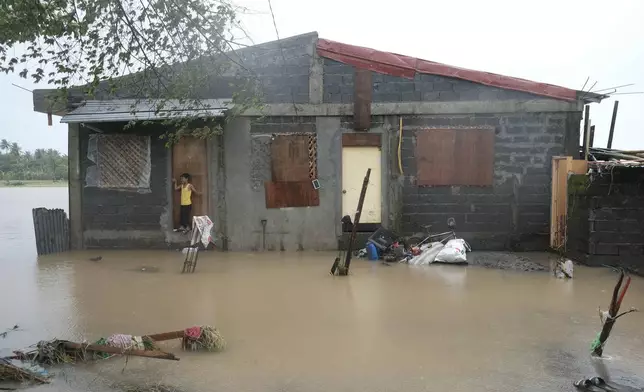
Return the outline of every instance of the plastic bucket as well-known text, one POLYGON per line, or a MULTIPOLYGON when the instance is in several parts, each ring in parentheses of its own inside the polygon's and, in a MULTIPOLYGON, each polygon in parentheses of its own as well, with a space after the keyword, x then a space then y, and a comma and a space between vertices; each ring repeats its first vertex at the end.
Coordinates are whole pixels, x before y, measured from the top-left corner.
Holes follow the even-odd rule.
POLYGON ((366 247, 367 254, 368 258, 370 261, 374 261, 379 260, 378 250, 375 244, 369 242, 366 247))

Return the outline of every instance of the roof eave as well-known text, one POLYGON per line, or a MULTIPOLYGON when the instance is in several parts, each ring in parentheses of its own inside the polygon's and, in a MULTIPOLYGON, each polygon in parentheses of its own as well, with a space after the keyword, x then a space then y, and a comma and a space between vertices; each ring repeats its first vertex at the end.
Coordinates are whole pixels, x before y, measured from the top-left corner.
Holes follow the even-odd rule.
POLYGON ((599 103, 604 99, 609 98, 609 96, 607 95, 600 94, 584 91, 577 91, 577 100, 584 103, 584 104, 591 103, 599 103))

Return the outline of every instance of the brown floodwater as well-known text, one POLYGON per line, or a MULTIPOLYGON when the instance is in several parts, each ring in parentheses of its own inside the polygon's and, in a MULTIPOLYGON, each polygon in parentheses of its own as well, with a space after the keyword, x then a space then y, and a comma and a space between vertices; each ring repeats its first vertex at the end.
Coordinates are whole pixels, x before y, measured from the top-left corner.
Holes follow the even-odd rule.
MULTIPOLYGON (((331 277, 328 272, 335 255, 331 253, 202 253, 195 274, 180 274, 182 254, 175 251, 90 251, 36 258, 30 210, 34 206, 65 207, 66 188, 42 189, 0 189, 4 220, 0 221, 0 321, 0 331, 17 324, 22 328, 0 340, 0 355, 44 339, 93 340, 115 333, 141 335, 182 329, 194 325, 212 325, 218 327, 229 345, 222 353, 181 352, 179 341, 161 343, 163 348, 180 356, 179 362, 136 358, 110 360, 57 370, 53 384, 36 388, 42 391, 106 391, 116 382, 171 385, 183 391, 471 391, 534 391, 573 390, 571 381, 594 374, 588 355, 590 343, 600 328, 596 307, 606 308, 617 275, 610 270, 575 267, 575 279, 567 282, 539 272, 526 273, 473 267, 384 265, 361 260, 353 262, 349 277, 331 277), (100 262, 89 261, 89 257, 103 256, 100 262)), ((619 320, 604 351, 611 358, 605 362, 616 382, 640 387, 644 381, 644 314, 635 313, 619 320)), ((635 277, 622 308, 644 305, 644 280, 635 277)))

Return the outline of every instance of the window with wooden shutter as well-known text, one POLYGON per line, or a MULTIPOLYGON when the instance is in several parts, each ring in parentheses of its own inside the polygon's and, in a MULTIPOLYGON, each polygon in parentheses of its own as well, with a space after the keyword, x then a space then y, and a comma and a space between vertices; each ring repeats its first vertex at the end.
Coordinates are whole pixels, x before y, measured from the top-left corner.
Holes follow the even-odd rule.
POLYGON ((271 167, 272 181, 265 182, 265 199, 267 208, 304 207, 320 205, 318 189, 314 189, 312 181, 317 179, 317 138, 315 134, 286 134, 284 135, 275 135, 271 143, 271 167))
POLYGON ((416 132, 416 148, 415 152, 417 167, 417 186, 493 186, 494 168, 494 143, 495 133, 493 129, 428 129, 416 132))
POLYGON ((309 179, 309 165, 308 142, 308 137, 304 135, 276 135, 271 143, 272 177, 272 181, 283 182, 303 181, 309 179))

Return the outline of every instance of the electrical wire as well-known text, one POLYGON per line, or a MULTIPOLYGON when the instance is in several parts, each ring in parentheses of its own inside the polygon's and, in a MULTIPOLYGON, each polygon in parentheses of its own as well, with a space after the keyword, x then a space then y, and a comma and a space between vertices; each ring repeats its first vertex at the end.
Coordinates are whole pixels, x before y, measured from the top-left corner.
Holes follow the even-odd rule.
POLYGON ((402 137, 403 135, 403 122, 402 115, 399 119, 399 131, 398 152, 398 164, 399 172, 401 176, 404 175, 403 170, 401 156, 402 137))

